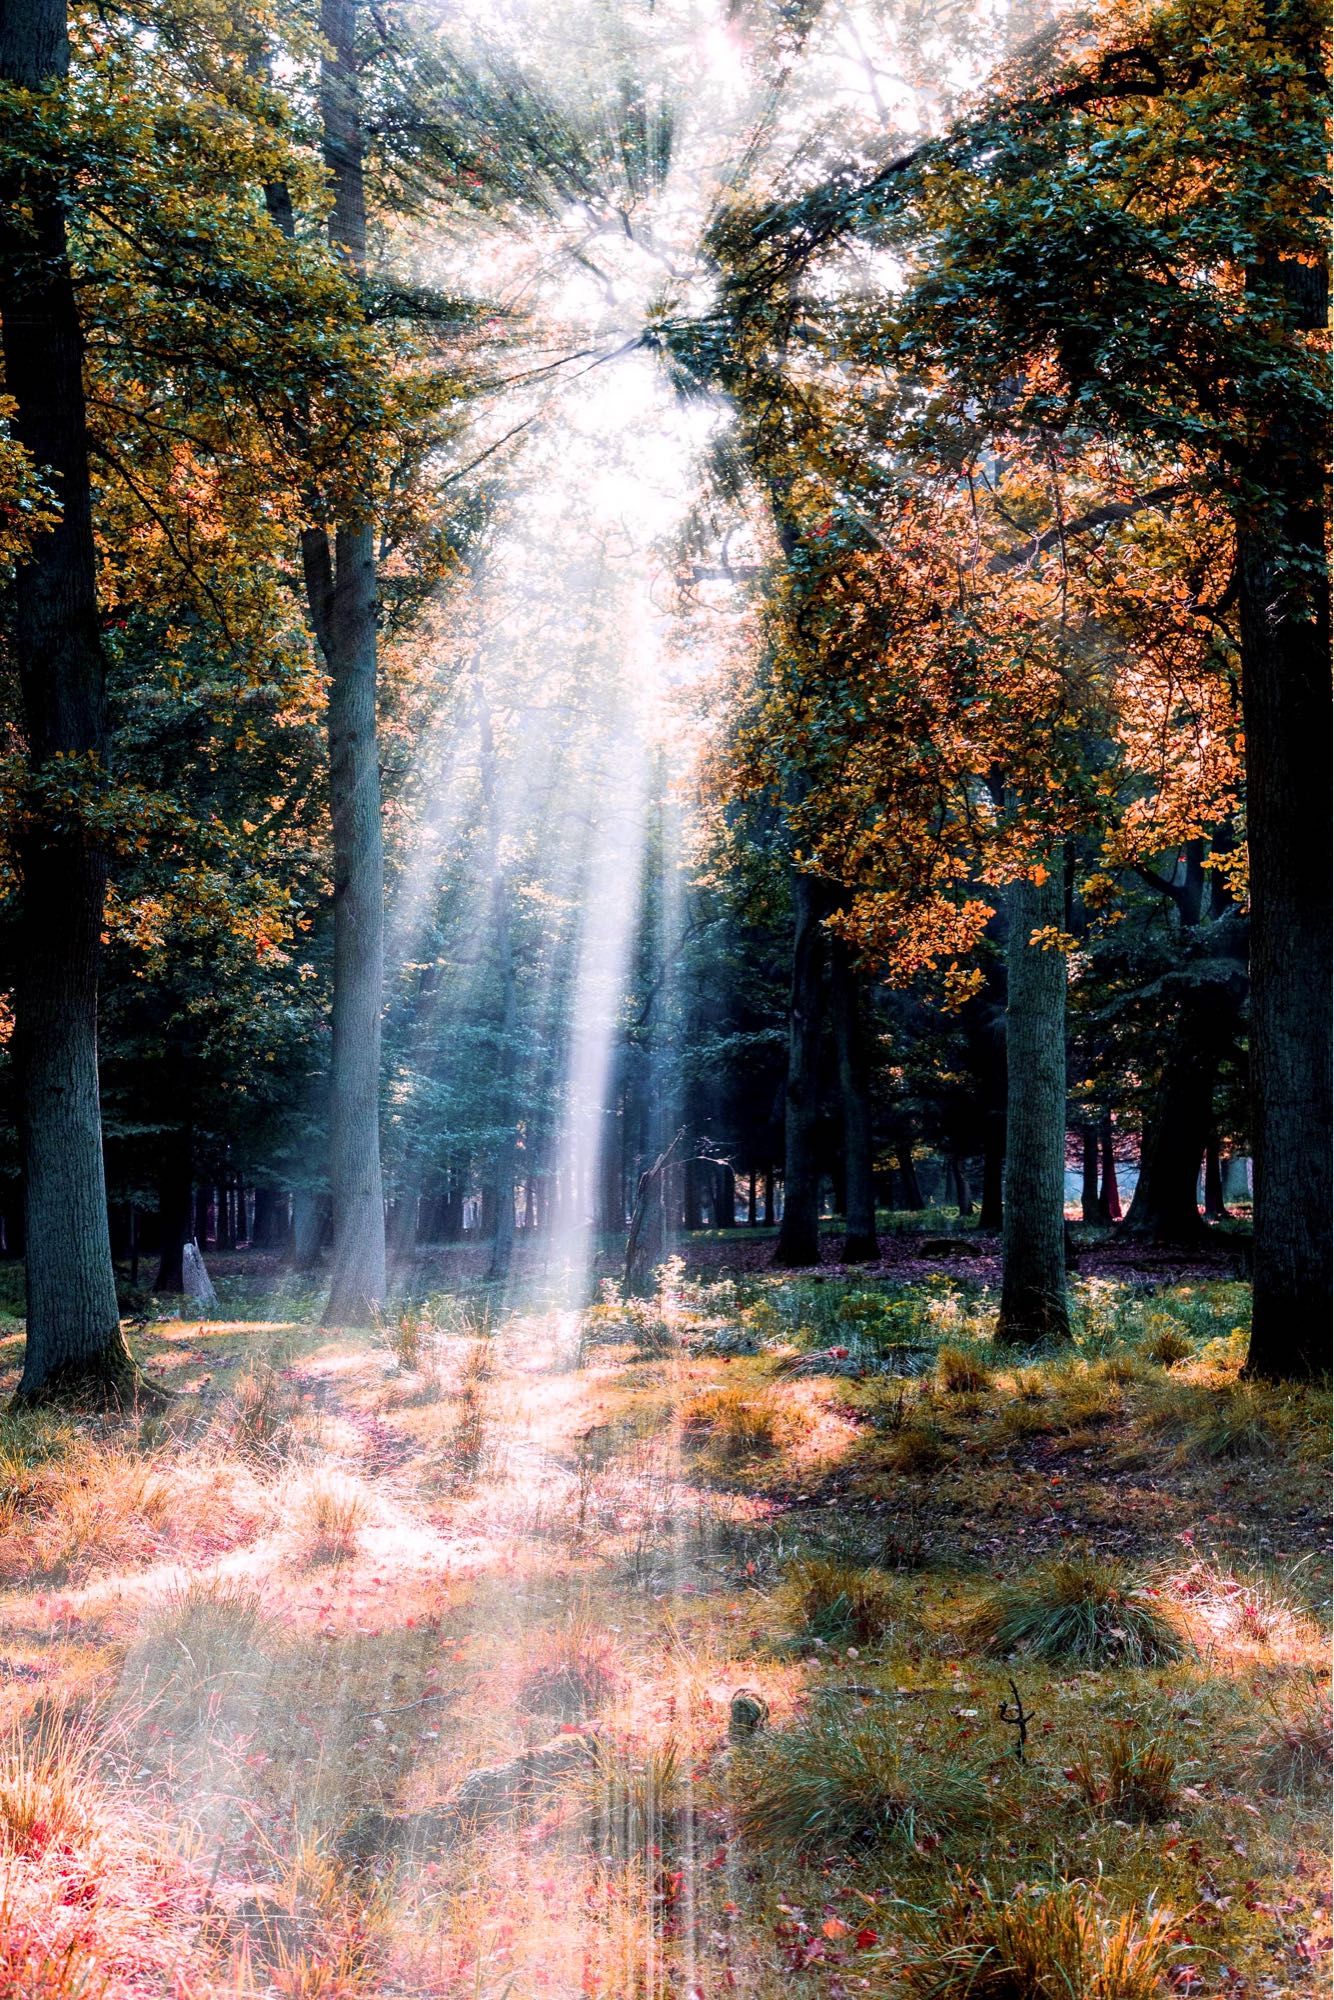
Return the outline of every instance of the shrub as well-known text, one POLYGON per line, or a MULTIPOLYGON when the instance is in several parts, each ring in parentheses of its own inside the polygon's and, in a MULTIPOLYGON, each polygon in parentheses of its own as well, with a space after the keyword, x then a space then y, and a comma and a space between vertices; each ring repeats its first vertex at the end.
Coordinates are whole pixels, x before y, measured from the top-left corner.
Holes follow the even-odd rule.
POLYGON ((1072 1883, 1038 1892, 1023 1886, 1007 1897, 994 1893, 988 1884, 960 1881, 945 1904, 934 1912, 904 1911, 901 1980, 911 2000, 1155 2000, 1172 1954, 1173 1920, 1169 1912, 1131 1909, 1118 1916, 1105 1912, 1094 1889, 1072 1883))
POLYGON ((982 1819, 988 1809, 984 1776, 955 1760, 932 1765, 919 1758, 905 1771, 897 1722, 872 1716, 812 1725, 757 1740, 761 1746, 741 1762, 734 1806, 742 1833, 758 1843, 813 1854, 836 1852, 896 1836, 913 1843, 928 1835, 939 1838, 982 1819))
POLYGON ((1065 1773, 1090 1808, 1106 1811, 1111 1817, 1152 1823, 1169 1818, 1176 1804, 1174 1755, 1162 1738, 1154 1734, 1141 1734, 1129 1725, 1110 1729, 1097 1747, 1084 1744, 1065 1773))
POLYGON ((937 1378, 942 1389, 951 1394, 978 1393, 988 1388, 991 1382, 991 1371, 976 1353, 959 1346, 946 1344, 938 1350, 936 1366, 937 1378))
POLYGON ((43 1940, 38 1929, 10 1908, 8 1889, 0 1898, 0 2000, 97 2000, 105 1991, 105 1980, 77 1943, 72 1942, 54 1952, 43 1940))
POLYGON ((1179 1658, 1183 1650, 1180 1636, 1157 1603, 1140 1586, 1129 1583, 1119 1563, 1080 1554, 1060 1559, 998 1589, 977 1613, 972 1635, 994 1655, 1022 1651, 1040 1659, 1088 1664, 1140 1666, 1179 1658))
POLYGON ((881 1638, 893 1622, 895 1612, 894 1591, 889 1579, 877 1570, 826 1558, 813 1558, 795 1565, 789 1576, 799 1620, 805 1633, 831 1641, 852 1640, 865 1644, 881 1638))

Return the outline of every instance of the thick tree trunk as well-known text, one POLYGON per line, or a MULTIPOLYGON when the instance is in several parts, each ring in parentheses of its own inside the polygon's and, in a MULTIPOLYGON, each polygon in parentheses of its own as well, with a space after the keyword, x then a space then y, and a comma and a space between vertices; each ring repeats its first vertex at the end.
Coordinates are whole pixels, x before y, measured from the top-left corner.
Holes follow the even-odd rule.
MULTIPOLYGON (((1242 527, 1237 560, 1246 754, 1247 827, 1250 868, 1251 1072, 1254 1176, 1254 1300, 1247 1372, 1268 1379, 1309 1379, 1328 1373, 1330 1361, 1331 1249, 1331 901, 1330 839, 1331 638, 1325 545, 1327 497, 1326 425, 1307 433, 1274 422, 1247 470, 1254 487, 1265 497, 1242 527)), ((1328 278, 1326 269, 1284 263, 1263 268, 1258 281, 1279 290, 1298 325, 1322 329, 1327 315, 1328 278)))
POLYGON ((799 1268, 818 1264, 820 1169, 818 1142, 825 938, 822 920, 829 904, 824 886, 808 874, 794 871, 791 880, 794 921, 792 974, 789 1005, 788 1052, 785 1114, 784 1209, 773 1260, 777 1266, 799 1268))
POLYGON ((773 1165, 769 1163, 764 1170, 763 1183, 764 1197, 763 1220, 765 1226, 773 1226, 776 1220, 775 1173, 773 1165))
POLYGON ((837 937, 830 944, 831 989, 843 1125, 844 1214, 845 1232, 840 1258, 846 1263, 876 1261, 880 1253, 876 1232, 870 1064, 861 988, 848 946, 837 937))
MULTIPOLYGON (((29 780, 17 845, 21 894, 14 1000, 25 1211, 27 1314, 20 1402, 84 1388, 115 1399, 133 1387, 137 1374, 121 1333, 108 1228, 101 1134, 97 1044, 97 986, 106 868, 94 835, 67 806, 45 801, 44 783, 62 769, 92 784, 106 757, 105 673, 99 630, 80 323, 69 264, 62 192, 39 172, 0 183, 0 308, 6 393, 14 402, 14 432, 56 494, 61 517, 36 538, 12 585, 12 657, 17 661, 29 780)), ((11 0, 0 13, 0 80, 36 91, 63 78, 69 66, 64 0, 11 0)))
POLYGON ((718 1163, 714 1169, 713 1183, 714 1195, 715 1226, 720 1229, 729 1229, 735 1226, 736 1180, 734 1169, 726 1163, 718 1163))
MULTIPOLYGON (((301 540, 310 617, 329 674, 328 725, 334 892, 334 945, 330 1115, 330 1183, 333 1235, 329 1320, 334 1324, 364 1324, 386 1295, 385 1228, 379 1134, 384 886, 376 711, 377 649, 377 583, 374 528, 368 516, 339 523, 332 531, 312 526, 301 540)), ((366 256, 365 153, 356 53, 357 0, 321 0, 321 29, 331 49, 320 75, 324 155, 332 186, 331 242, 357 272, 364 273, 366 256)))
POLYGON ((1064 1168, 1066 1120, 1065 957, 1059 949, 1030 943, 1035 930, 1062 926, 1063 900, 1061 873, 1053 867, 1040 884, 1028 879, 1015 883, 1010 893, 1007 1025, 1008 1100, 1004 1206, 1002 1293, 996 1338, 1016 1345, 1069 1336, 1065 1265, 1064 1168))

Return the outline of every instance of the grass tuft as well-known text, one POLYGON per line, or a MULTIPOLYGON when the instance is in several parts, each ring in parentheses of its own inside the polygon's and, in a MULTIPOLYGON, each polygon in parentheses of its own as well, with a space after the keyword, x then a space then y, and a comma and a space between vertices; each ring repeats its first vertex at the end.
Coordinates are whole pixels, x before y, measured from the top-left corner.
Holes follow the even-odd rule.
POLYGON ((238 1671, 251 1666, 265 1621, 261 1594, 249 1585, 230 1579, 210 1578, 195 1581, 168 1594, 146 1617, 141 1638, 128 1663, 137 1668, 142 1689, 149 1700, 164 1699, 189 1706, 210 1706, 225 1683, 238 1671))
POLYGON ((996 1894, 987 1883, 960 1881, 947 1901, 934 1912, 905 1912, 901 1972, 902 1990, 914 2000, 1157 2000, 1173 1953, 1174 1920, 1168 1911, 1130 1909, 1119 1915, 1106 1911, 1098 1892, 1078 1882, 1044 1890, 1022 1885, 1009 1895, 996 1894))
POLYGON ((1073 1555, 1053 1562, 996 1590, 973 1621, 972 1637, 995 1656, 1020 1651, 1039 1659, 1096 1666, 1113 1665, 1141 1666, 1179 1659, 1183 1650, 1182 1639, 1157 1602, 1141 1586, 1130 1583, 1119 1563, 1086 1555, 1073 1555))
POLYGON ((1142 1734, 1129 1724, 1108 1729, 1098 1745, 1083 1744, 1065 1773, 1087 1805, 1116 1819, 1154 1823, 1170 1818, 1177 1803, 1175 1783, 1176 1758, 1163 1738, 1151 1732, 1142 1734))
POLYGON ((609 1698, 619 1681, 614 1640, 583 1617, 577 1616, 553 1633, 531 1637, 526 1648, 527 1664, 518 1689, 519 1704, 529 1712, 575 1719, 590 1715, 609 1698))
POLYGON ((805 1634, 829 1641, 871 1643, 881 1638, 894 1624, 895 1598, 893 1583, 877 1569, 857 1566, 830 1558, 812 1558, 793 1566, 789 1579, 801 1628, 805 1634))
POLYGON ((364 1497, 351 1483, 331 1473, 321 1478, 309 1488, 303 1497, 297 1516, 298 1535, 303 1556, 311 1564, 339 1564, 350 1559, 356 1550, 358 1534, 368 1519, 368 1509, 364 1497))
POLYGON ((1260 1788, 1267 1793, 1313 1797, 1329 1789, 1334 1773, 1334 1720, 1329 1691, 1313 1679, 1303 1687, 1285 1714, 1281 1715, 1261 1740, 1258 1773, 1260 1788))
POLYGON ((708 1446, 723 1460, 734 1461, 771 1454, 779 1448, 785 1427, 785 1411, 778 1397, 768 1390, 750 1390, 740 1386, 712 1389, 692 1398, 683 1411, 683 1431, 687 1443, 695 1447, 708 1446))
POLYGON ((741 1765, 735 1808, 741 1832, 757 1844, 813 1855, 834 1853, 896 1837, 935 1844, 953 1831, 981 1822, 988 1810, 984 1778, 959 1760, 928 1763, 921 1755, 906 1761, 900 1730, 895 1720, 870 1716, 798 1728, 760 1741, 765 1746, 741 1765))
POLYGON ((86 1731, 58 1711, 46 1713, 35 1731, 16 1721, 0 1741, 0 1852, 12 1859, 36 1859, 52 1848, 61 1848, 86 1833, 93 1817, 93 1762, 91 1741, 86 1731))
POLYGON ((941 1388, 949 1394, 970 1394, 983 1392, 990 1386, 992 1378, 991 1370, 976 1352, 957 1345, 945 1344, 938 1350, 936 1362, 936 1376, 941 1388))

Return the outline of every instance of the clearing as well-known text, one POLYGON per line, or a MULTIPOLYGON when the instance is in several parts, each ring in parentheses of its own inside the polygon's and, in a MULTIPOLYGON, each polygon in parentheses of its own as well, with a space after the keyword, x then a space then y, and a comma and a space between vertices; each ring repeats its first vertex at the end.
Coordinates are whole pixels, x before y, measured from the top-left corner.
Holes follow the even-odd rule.
POLYGON ((179 1392, 163 1417, 3 1417, 0 1997, 531 1996, 991 1995, 991 2000, 1144 2000, 1168 1994, 1267 1999, 1325 1989, 1329 1931, 1326 1397, 1238 1384, 1247 1294, 1239 1283, 1080 1281, 1076 1348, 1014 1361, 992 1347, 987 1294, 953 1270, 906 1282, 718 1271, 690 1281, 672 1267, 654 1300, 492 1315, 481 1295, 419 1301, 363 1341, 330 1336, 277 1293, 224 1321, 152 1323, 138 1341, 146 1365, 179 1392))

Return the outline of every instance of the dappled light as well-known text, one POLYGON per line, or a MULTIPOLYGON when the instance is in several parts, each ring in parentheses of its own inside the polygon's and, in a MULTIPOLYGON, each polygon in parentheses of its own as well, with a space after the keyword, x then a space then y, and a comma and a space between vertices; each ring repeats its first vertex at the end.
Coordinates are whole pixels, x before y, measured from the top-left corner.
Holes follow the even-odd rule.
POLYGON ((434 0, 8 0, 0 45, 0 2000, 1315 2000, 1331 1958, 1329 531, 1324 21, 1310 0, 434 0))

